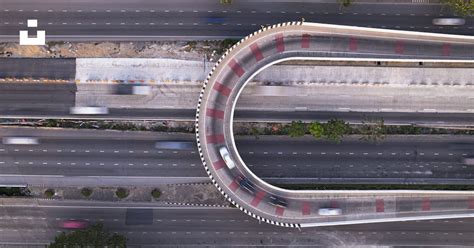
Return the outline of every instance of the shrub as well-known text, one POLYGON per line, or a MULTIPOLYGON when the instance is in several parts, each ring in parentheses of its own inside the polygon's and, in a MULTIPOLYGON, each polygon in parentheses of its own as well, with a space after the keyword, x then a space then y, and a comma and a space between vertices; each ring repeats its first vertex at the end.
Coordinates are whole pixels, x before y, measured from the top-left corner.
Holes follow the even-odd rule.
POLYGON ((116 195, 119 199, 123 199, 127 197, 128 197, 129 193, 130 192, 126 189, 124 188, 118 188, 115 193, 116 195))
POLYGON ((158 199, 161 195, 161 191, 157 188, 156 188, 152 190, 151 194, 153 198, 158 199))
POLYGON ((88 188, 82 188, 81 193, 83 196, 88 198, 89 197, 90 197, 93 192, 92 189, 88 188))
POLYGON ((44 195, 49 198, 52 198, 55 194, 55 193, 54 189, 47 189, 46 191, 45 189, 44 195))

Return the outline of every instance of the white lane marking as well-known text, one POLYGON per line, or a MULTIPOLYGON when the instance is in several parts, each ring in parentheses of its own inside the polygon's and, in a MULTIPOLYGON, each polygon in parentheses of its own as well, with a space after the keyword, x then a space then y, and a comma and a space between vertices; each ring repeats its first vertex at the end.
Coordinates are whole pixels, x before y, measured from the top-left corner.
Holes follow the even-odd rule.
POLYGON ((77 150, 72 150, 69 152, 75 153, 76 151, 77 150))
POLYGON ((114 153, 119 153, 119 151, 117 150, 115 150, 114 153))
POLYGON ((57 152, 62 152, 62 150, 57 150, 57 152))

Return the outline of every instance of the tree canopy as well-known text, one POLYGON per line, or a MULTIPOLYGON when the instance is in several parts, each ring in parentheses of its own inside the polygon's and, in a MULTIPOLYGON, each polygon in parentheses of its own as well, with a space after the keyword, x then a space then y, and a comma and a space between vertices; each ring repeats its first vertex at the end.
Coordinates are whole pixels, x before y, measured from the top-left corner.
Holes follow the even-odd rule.
POLYGON ((442 2, 448 6, 457 14, 464 17, 471 16, 474 14, 474 0, 442 0, 442 2))
POLYGON ((78 230, 66 233, 67 232, 63 232, 54 238, 56 239, 50 244, 50 248, 81 247, 101 248, 105 247, 114 248, 126 248, 126 237, 122 235, 116 234, 111 234, 105 230, 102 223, 96 223, 83 230, 78 230))

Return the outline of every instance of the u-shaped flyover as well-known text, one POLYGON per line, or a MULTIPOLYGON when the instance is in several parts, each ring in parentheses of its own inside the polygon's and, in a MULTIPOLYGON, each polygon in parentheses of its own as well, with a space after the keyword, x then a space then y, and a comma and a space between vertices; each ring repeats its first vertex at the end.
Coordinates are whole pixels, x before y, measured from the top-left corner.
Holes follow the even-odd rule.
POLYGON ((393 60, 432 61, 458 61, 473 62, 474 54, 474 37, 354 27, 302 22, 289 22, 262 28, 242 39, 222 56, 211 71, 203 85, 198 104, 196 118, 196 133, 199 152, 206 171, 214 184, 227 200, 246 213, 261 221, 281 226, 292 227, 302 227, 412 220, 453 218, 460 217, 474 217, 474 191, 406 191, 400 190, 386 191, 296 191, 282 189, 269 184, 259 178, 249 169, 241 158, 235 144, 232 125, 235 105, 240 94, 245 86, 255 75, 268 66, 285 60, 302 59, 364 60, 385 61, 393 60), (229 170, 219 150, 225 146, 235 164, 235 168, 229 170), (333 216, 319 215, 319 208, 336 208, 342 210, 340 215, 333 216), (287 202, 287 207, 275 203, 274 196, 287 202))

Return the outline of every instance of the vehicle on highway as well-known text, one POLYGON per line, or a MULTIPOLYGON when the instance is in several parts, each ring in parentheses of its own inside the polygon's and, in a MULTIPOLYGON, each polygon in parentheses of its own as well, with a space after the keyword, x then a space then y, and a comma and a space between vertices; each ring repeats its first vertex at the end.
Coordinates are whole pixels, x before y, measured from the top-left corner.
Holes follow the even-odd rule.
POLYGON ((269 198, 269 203, 272 205, 280 207, 285 208, 288 206, 288 202, 284 199, 280 197, 274 195, 270 195, 269 198))
POLYGON ((69 229, 82 229, 87 228, 89 224, 87 221, 77 220, 68 220, 60 223, 60 227, 62 228, 69 229))
POLYGON ((239 175, 237 178, 238 181, 240 186, 248 191, 249 193, 254 194, 256 190, 255 185, 247 178, 242 175, 239 175))
POLYGON ((212 17, 208 17, 206 18, 206 22, 209 24, 222 24, 227 20, 223 17, 218 17, 214 16, 212 17))
POLYGON ((235 164, 230 155, 228 151, 227 147, 224 146, 219 149, 220 154, 228 168, 231 170, 235 168, 235 164))
POLYGON ((474 165, 474 157, 470 157, 466 158, 463 158, 463 164, 470 165, 474 165))
POLYGON ((39 143, 39 139, 35 137, 5 137, 2 139, 2 143, 6 145, 38 145, 39 143))
POLYGON ((149 85, 131 84, 117 84, 115 87, 115 93, 121 95, 150 95, 153 88, 149 85))
POLYGON ((443 17, 439 18, 436 18, 432 20, 432 24, 434 25, 447 26, 453 26, 464 25, 465 23, 465 19, 463 18, 454 18, 456 17, 448 18, 443 17))
POLYGON ((70 114, 79 115, 104 115, 109 113, 108 108, 106 107, 86 106, 88 107, 71 107, 70 110, 70 114))
POLYGON ((195 150, 196 148, 196 143, 192 141, 158 141, 155 143, 155 147, 156 149, 173 150, 195 150))
POLYGON ((320 208, 318 212, 319 215, 326 216, 337 216, 342 214, 342 213, 341 209, 337 208, 320 208))

